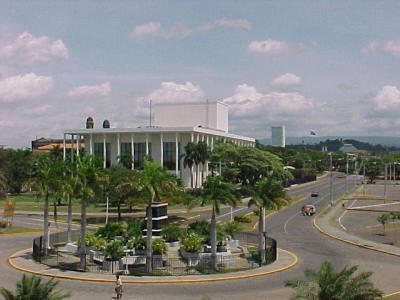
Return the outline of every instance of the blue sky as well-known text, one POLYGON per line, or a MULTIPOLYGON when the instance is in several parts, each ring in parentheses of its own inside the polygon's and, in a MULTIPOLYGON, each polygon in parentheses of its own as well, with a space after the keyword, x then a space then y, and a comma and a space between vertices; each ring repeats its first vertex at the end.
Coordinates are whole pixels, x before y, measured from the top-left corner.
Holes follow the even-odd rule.
POLYGON ((158 102, 220 100, 230 105, 230 131, 258 138, 269 137, 271 125, 286 125, 288 136, 301 136, 314 129, 319 135, 396 135, 400 120, 397 116, 400 111, 400 40, 398 23, 399 1, 216 1, 0 1, 0 144, 12 147, 26 147, 34 137, 61 137, 63 128, 82 128, 87 115, 93 116, 98 127, 106 117, 113 126, 131 127, 147 123, 148 99, 158 102))

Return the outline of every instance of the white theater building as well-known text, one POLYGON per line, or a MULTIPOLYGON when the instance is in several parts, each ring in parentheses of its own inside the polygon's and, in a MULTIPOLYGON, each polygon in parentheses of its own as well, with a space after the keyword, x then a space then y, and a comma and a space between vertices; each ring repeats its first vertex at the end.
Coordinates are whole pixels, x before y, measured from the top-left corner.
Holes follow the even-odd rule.
MULTIPOLYGON (((141 167, 145 155, 151 156, 153 160, 158 161, 168 170, 174 173, 183 180, 186 186, 190 186, 191 176, 190 172, 193 172, 193 177, 199 184, 203 181, 199 173, 199 178, 195 178, 194 169, 183 168, 183 160, 184 146, 191 141, 195 143, 205 141, 211 150, 218 139, 242 146, 255 147, 255 139, 234 134, 228 132, 228 106, 221 102, 196 102, 194 103, 155 104, 154 126, 143 126, 135 128, 110 128, 108 120, 103 122, 103 128, 93 128, 93 120, 89 117, 85 129, 72 129, 64 131, 64 159, 66 154, 65 140, 69 138, 77 145, 76 150, 77 155, 84 144, 86 153, 104 156, 104 168, 118 163, 118 159, 122 153, 127 152, 131 154, 133 158, 132 169, 141 167)), ((209 172, 206 165, 206 174, 209 172)))

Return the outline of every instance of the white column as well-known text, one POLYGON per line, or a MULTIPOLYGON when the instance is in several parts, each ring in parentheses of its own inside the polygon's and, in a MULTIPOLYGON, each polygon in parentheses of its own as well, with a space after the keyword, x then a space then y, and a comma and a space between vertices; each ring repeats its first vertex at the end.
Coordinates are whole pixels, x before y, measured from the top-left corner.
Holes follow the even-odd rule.
POLYGON ((176 174, 177 178, 179 174, 179 138, 178 133, 176 133, 175 138, 175 153, 176 151, 175 156, 175 162, 176 174))
POLYGON ((65 162, 66 156, 66 135, 64 132, 63 139, 63 159, 65 162))
POLYGON ((197 134, 196 143, 200 142, 199 141, 200 134, 197 134))
POLYGON ((149 136, 150 135, 146 134, 146 156, 150 155, 149 154, 149 136))
POLYGON ((131 150, 132 164, 131 168, 134 169, 134 135, 132 132, 131 137, 131 150))
POLYGON ((191 142, 194 142, 194 135, 192 131, 191 136, 191 142))
POLYGON ((71 156, 71 162, 75 161, 74 160, 74 148, 73 150, 74 146, 74 136, 75 135, 71 134, 71 152, 70 150, 71 156))
POLYGON ((89 150, 91 155, 93 154, 93 135, 91 132, 90 137, 90 145, 89 148, 90 146, 89 150))
POLYGON ((213 151, 214 147, 214 136, 211 136, 211 151, 213 151))
POLYGON ((163 165, 163 133, 160 133, 160 163, 162 167, 163 165))
POLYGON ((104 133, 103 138, 103 168, 106 168, 106 136, 104 133))
POLYGON ((76 152, 77 156, 79 156, 80 144, 80 135, 77 135, 77 147, 76 152))
POLYGON ((120 133, 117 133, 117 159, 119 163, 120 160, 121 151, 120 138, 120 133))

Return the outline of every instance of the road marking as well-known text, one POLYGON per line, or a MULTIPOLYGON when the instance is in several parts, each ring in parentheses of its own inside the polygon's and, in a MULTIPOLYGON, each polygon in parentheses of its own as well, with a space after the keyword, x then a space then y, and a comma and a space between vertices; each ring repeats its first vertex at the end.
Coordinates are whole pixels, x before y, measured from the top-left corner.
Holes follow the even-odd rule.
MULTIPOLYGON (((248 209, 248 207, 242 207, 242 208, 232 211, 232 213, 233 214, 239 211, 246 209, 248 209)), ((231 213, 231 212, 229 212, 222 215, 219 215, 215 218, 217 219, 227 215, 230 215, 231 213)))
POLYGON ((284 226, 284 230, 286 234, 288 234, 287 229, 286 230, 287 225, 293 218, 299 214, 297 211, 296 214, 292 215, 285 223, 284 226))
MULTIPOLYGON (((345 210, 338 219, 339 224, 346 232, 347 230, 347 228, 341 223, 341 219, 347 212, 347 210, 345 210)), ((357 199, 353 201, 348 208, 351 208, 357 200, 357 199)))
POLYGON ((382 206, 395 205, 400 205, 400 203, 387 203, 385 204, 379 204, 373 205, 361 206, 353 207, 353 209, 359 209, 363 208, 376 207, 382 206))

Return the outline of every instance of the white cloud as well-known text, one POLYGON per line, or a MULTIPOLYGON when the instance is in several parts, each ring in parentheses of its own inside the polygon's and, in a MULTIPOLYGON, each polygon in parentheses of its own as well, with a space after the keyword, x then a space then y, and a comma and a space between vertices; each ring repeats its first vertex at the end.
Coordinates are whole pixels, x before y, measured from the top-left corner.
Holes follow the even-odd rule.
POLYGON ((290 47, 289 48, 289 43, 285 41, 280 41, 269 39, 265 40, 256 40, 251 42, 248 46, 248 51, 250 52, 267 54, 274 55, 280 54, 289 51, 290 47))
POLYGON ((55 60, 65 60, 69 58, 68 50, 62 40, 53 40, 46 36, 36 37, 26 31, 14 38, 14 40, 0 49, 0 61, 11 65, 22 66, 27 66, 40 63, 44 63, 55 60))
POLYGON ((302 79, 302 78, 294 74, 290 73, 287 73, 275 78, 271 81, 271 86, 278 87, 286 87, 298 85, 301 83, 302 79))
POLYGON ((400 90, 395 86, 390 85, 386 85, 378 92, 374 99, 378 107, 378 109, 385 110, 400 108, 400 90))
POLYGON ((257 53, 269 55, 278 55, 284 53, 303 50, 310 47, 314 47, 318 44, 314 41, 311 41, 307 43, 302 42, 296 43, 291 43, 291 42, 268 39, 266 40, 257 40, 251 41, 248 47, 248 51, 253 53, 257 53))
POLYGON ((367 44, 367 45, 363 47, 362 52, 364 54, 372 53, 373 52, 380 46, 380 42, 378 41, 373 41, 367 44))
POLYGON ((204 99, 204 94, 200 87, 191 83, 192 82, 187 82, 184 84, 180 84, 173 82, 162 82, 161 87, 155 90, 148 95, 147 99, 151 99, 152 101, 165 103, 168 102, 192 102, 199 101, 204 99))
POLYGON ((2 80, 0 80, 0 101, 7 102, 12 102, 18 100, 28 99, 32 99, 36 98, 45 94, 51 90, 53 86, 53 78, 44 76, 39 76, 33 73, 28 73, 28 74, 9 77, 2 80))
POLYGON ((387 41, 383 46, 383 50, 393 55, 394 56, 400 56, 400 42, 396 41, 387 41))
POLYGON ((297 92, 277 92, 273 91, 265 94, 257 92, 256 88, 245 84, 241 84, 236 89, 234 95, 223 100, 226 103, 230 105, 233 115, 239 117, 246 117, 252 120, 255 116, 260 117, 260 122, 263 122, 270 117, 275 116, 281 116, 285 118, 288 114, 293 115, 293 114, 302 115, 306 109, 309 109, 313 107, 312 100, 297 92))
POLYGON ((10 128, 14 127, 15 123, 9 120, 0 120, 0 128, 10 128))
POLYGON ((139 25, 135 27, 129 36, 132 38, 139 39, 143 38, 147 36, 160 36, 166 39, 177 38, 184 38, 190 35, 195 33, 209 31, 218 27, 238 28, 251 29, 251 24, 245 19, 231 19, 224 17, 211 22, 205 23, 195 28, 191 28, 182 23, 176 23, 168 27, 162 27, 159 22, 151 22, 139 25))
POLYGON ((75 87, 67 93, 67 96, 75 98, 84 97, 84 98, 89 97, 103 97, 108 96, 111 92, 111 86, 110 82, 106 82, 98 85, 86 86, 79 86, 75 87))
POLYGON ((160 32, 161 28, 161 27, 160 23, 156 22, 150 22, 148 23, 147 23, 136 26, 130 35, 130 37, 139 39, 144 37, 145 36, 152 36, 156 35, 160 32))

